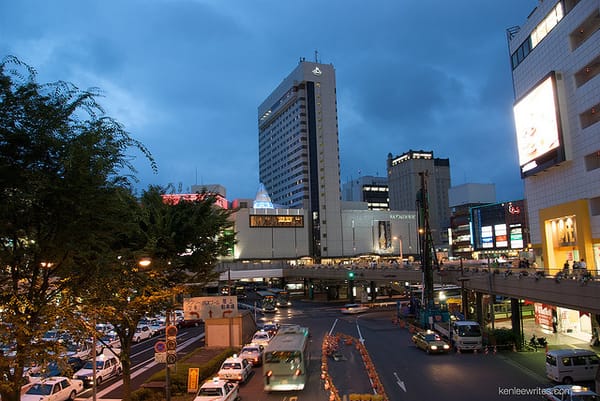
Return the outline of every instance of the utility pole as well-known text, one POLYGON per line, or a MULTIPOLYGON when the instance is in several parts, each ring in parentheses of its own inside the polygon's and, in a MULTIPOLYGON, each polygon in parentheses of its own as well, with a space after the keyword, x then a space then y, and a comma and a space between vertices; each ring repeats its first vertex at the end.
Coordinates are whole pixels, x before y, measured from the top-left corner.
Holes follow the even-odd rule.
POLYGON ((423 303, 422 307, 424 312, 431 311, 434 307, 433 265, 434 262, 437 268, 437 258, 435 258, 435 250, 432 237, 429 219, 429 208, 427 183, 428 171, 419 172, 421 187, 417 196, 417 200, 419 219, 419 228, 421 255, 421 265, 423 273, 423 303))

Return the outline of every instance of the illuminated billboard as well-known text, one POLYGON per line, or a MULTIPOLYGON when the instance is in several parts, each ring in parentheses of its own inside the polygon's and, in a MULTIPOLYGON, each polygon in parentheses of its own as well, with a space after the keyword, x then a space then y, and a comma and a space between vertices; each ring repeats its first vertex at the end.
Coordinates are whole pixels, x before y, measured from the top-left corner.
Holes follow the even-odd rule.
POLYGON ((516 200, 518 201, 507 202, 478 206, 470 208, 472 229, 472 248, 478 251, 493 250, 516 250, 525 248, 528 240, 525 233, 527 226, 525 208, 525 204, 523 200, 516 200))
POLYGON ((515 104, 513 108, 521 173, 523 178, 537 173, 561 162, 565 159, 556 81, 556 74, 552 72, 544 78, 530 91, 515 104))
POLYGON ((249 227, 304 227, 304 216, 300 215, 249 215, 249 227))

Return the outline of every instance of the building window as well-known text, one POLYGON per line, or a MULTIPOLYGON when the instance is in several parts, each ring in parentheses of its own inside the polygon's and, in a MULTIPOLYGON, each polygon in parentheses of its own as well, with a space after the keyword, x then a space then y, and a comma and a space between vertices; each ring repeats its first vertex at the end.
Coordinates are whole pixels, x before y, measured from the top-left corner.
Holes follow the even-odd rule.
POLYGON ((584 129, 600 121, 600 102, 590 108, 579 115, 582 129, 584 129))
POLYGON ((591 37, 594 33, 600 29, 600 11, 597 10, 592 14, 579 26, 570 34, 570 39, 572 50, 575 50, 591 37))
POLYGON ((600 197, 590 198, 590 212, 592 216, 599 216, 600 214, 600 197))
POLYGON ((575 80, 577 87, 581 86, 599 74, 600 74, 600 56, 598 56, 579 71, 575 73, 575 80))
POLYGON ((591 171, 600 168, 600 150, 597 150, 597 151, 591 154, 586 155, 584 159, 585 163, 586 171, 591 171))

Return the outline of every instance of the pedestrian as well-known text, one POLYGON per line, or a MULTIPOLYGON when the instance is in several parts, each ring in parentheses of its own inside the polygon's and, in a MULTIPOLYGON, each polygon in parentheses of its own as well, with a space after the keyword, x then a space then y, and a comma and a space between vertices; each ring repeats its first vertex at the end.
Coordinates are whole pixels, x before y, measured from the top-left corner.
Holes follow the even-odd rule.
POLYGON ((563 267, 563 272, 565 276, 568 276, 570 266, 569 263, 568 259, 567 259, 564 264, 563 267))
POLYGON ((574 278, 578 275, 580 267, 580 262, 578 261, 574 261, 572 268, 573 279, 574 278))

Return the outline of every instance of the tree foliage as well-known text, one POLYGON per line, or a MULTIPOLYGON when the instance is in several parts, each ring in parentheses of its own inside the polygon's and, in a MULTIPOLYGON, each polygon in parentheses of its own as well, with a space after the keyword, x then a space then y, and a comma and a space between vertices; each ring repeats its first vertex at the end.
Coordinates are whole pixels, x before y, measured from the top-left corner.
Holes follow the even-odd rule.
POLYGON ((57 350, 38 340, 44 332, 72 316, 74 312, 72 301, 103 265, 107 249, 112 245, 111 233, 115 232, 117 219, 109 216, 115 213, 113 199, 131 183, 133 169, 126 151, 135 147, 148 157, 155 168, 150 154, 142 144, 132 139, 119 123, 105 115, 97 101, 98 90, 80 90, 72 84, 61 82, 37 84, 35 70, 13 57, 7 57, 0 64, 0 305, 0 338, 5 356, 0 366, 2 400, 18 400, 23 368, 32 361, 48 360, 57 350))
POLYGON ((138 200, 130 189, 135 171, 127 154, 128 149, 140 150, 156 168, 150 153, 140 142, 133 140, 119 123, 107 116, 97 102, 100 92, 94 89, 83 91, 65 82, 37 84, 35 70, 12 56, 0 62, 0 306, 0 353, 0 395, 4 401, 18 400, 24 368, 31 362, 44 363, 60 354, 60 344, 39 341, 45 331, 58 327, 87 336, 94 331, 96 322, 112 323, 121 341, 124 376, 124 400, 128 399, 130 392, 130 350, 134 332, 140 317, 172 307, 176 296, 191 287, 182 285, 191 282, 200 287, 215 279, 214 267, 219 257, 227 255, 234 241, 230 212, 215 206, 215 199, 208 193, 199 201, 181 201, 171 205, 163 201, 164 187, 149 187, 138 200), (152 263, 142 268, 138 262, 144 257, 152 263))

